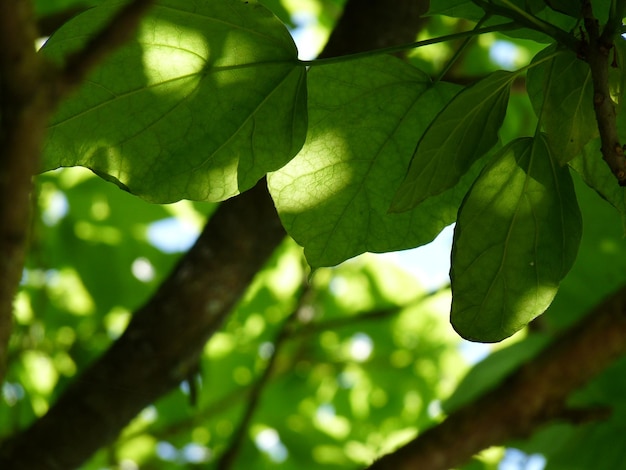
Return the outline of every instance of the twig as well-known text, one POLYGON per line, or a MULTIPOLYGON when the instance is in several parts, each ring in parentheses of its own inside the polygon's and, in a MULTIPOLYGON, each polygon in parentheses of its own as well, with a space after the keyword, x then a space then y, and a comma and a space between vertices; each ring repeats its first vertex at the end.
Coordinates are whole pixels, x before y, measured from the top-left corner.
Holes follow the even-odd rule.
POLYGON ((472 0, 473 3, 482 8, 485 12, 505 17, 511 19, 519 25, 542 33, 551 37, 561 44, 565 45, 571 49, 575 48, 575 40, 572 35, 558 27, 521 9, 514 4, 507 1, 503 2, 509 6, 498 5, 491 1, 479 0, 472 0))
POLYGON ((613 0, 611 3, 611 8, 608 20, 602 32, 601 41, 606 42, 612 42, 612 41, 616 34, 619 34, 626 9, 626 0, 613 0))
POLYGON ((263 372, 250 391, 243 415, 235 431, 228 447, 220 457, 216 465, 216 470, 229 470, 234 464, 238 453, 243 443, 252 418, 258 406, 263 390, 267 384, 273 373, 278 355, 284 344, 291 336, 294 324, 298 319, 303 307, 307 305, 311 293, 311 289, 310 285, 306 285, 303 289, 299 297, 298 306, 285 320, 273 343, 274 349, 263 372))
POLYGON ((396 45, 392 46, 338 56, 322 57, 313 60, 301 61, 302 64, 308 66, 319 66, 336 64, 345 62, 349 60, 357 60, 381 54, 393 54, 445 42, 467 38, 472 39, 482 34, 514 30, 520 27, 514 22, 509 22, 483 27, 477 27, 471 30, 436 37, 400 45, 396 45))
POLYGON ((314 322, 309 323, 294 331, 293 337, 304 335, 310 335, 329 330, 333 330, 366 322, 380 320, 397 315, 404 309, 410 306, 418 304, 441 293, 450 289, 449 283, 425 294, 420 298, 405 306, 397 306, 384 309, 369 311, 355 315, 331 319, 326 321, 314 322))
POLYGON ((626 352, 626 286, 593 310, 580 322, 566 331, 533 359, 516 370, 497 387, 470 403, 451 413, 444 422, 426 431, 401 448, 373 463, 368 470, 407 470, 411 469, 430 470, 445 470, 462 465, 473 455, 490 446, 503 444, 513 439, 526 438, 542 425, 555 420, 579 422, 591 419, 606 417, 606 410, 591 409, 573 410, 567 406, 567 397, 626 352))
POLYGON ((594 93, 593 103, 601 141, 601 151, 603 158, 617 179, 620 186, 626 186, 626 158, 618 135, 617 128, 615 105, 610 95, 609 86, 609 51, 614 47, 612 36, 607 36, 613 30, 607 26, 601 36, 598 22, 593 13, 590 1, 586 0, 583 5, 583 14, 585 29, 588 36, 588 41, 583 43, 582 55, 588 63, 590 68, 594 93))

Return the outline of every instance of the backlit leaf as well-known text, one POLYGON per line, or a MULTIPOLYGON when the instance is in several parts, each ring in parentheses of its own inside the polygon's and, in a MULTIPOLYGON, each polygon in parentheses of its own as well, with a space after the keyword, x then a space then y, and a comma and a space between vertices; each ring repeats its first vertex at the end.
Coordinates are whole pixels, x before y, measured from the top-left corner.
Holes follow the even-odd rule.
POLYGON ((557 291, 559 283, 568 271, 576 257, 581 234, 581 219, 569 170, 565 167, 560 167, 552 160, 545 139, 541 137, 517 139, 504 147, 484 169, 461 206, 454 236, 451 275, 453 298, 451 318, 454 328, 464 337, 471 340, 489 342, 499 341, 515 333, 549 306, 557 291))
POLYGON ((308 262, 315 267, 333 265, 366 251, 379 252, 405 249, 429 242, 447 225, 453 222, 464 193, 472 182, 468 177, 457 188, 430 199, 411 211, 400 214, 388 212, 394 192, 404 177, 417 139, 431 120, 458 89, 443 82, 433 86, 429 78, 417 69, 387 55, 360 61, 313 68, 309 73, 309 110, 310 128, 306 143, 300 153, 286 166, 268 177, 269 186, 284 225, 291 236, 304 247, 308 262))
MULTIPOLYGON (((291 159, 302 145, 306 131, 306 101, 305 68, 297 61, 297 51, 287 30, 272 14, 257 3, 234 0, 177 2, 173 0, 159 0, 141 24, 136 38, 117 52, 91 75, 80 91, 64 104, 51 123, 48 142, 45 147, 43 169, 79 165, 87 167, 123 188, 152 202, 171 202, 182 198, 214 201, 223 200, 251 187, 267 172, 279 168, 291 159)), ((81 46, 88 35, 102 26, 120 4, 108 2, 75 18, 49 40, 43 52, 57 60, 81 46)))
POLYGON ((515 72, 497 71, 459 93, 434 119, 419 142, 411 163, 408 174, 397 192, 391 209, 400 212, 414 207, 429 197, 436 195, 454 186, 473 163, 491 149, 498 141, 498 131, 505 116, 511 85, 516 76, 515 72))

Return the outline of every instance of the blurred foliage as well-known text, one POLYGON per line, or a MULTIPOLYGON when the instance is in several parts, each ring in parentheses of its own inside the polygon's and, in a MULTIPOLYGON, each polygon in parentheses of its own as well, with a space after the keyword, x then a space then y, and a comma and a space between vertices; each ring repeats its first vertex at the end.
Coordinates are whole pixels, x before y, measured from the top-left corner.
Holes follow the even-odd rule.
MULTIPOLYGON (((261 272, 228 322, 207 344, 200 373, 196 405, 191 405, 188 384, 148 408, 130 424, 113 448, 101 451, 85 468, 116 468, 126 459, 136 462, 140 468, 164 468, 213 459, 227 447, 252 388, 273 354, 278 355, 239 459, 258 462, 254 468, 302 468, 314 464, 335 468, 367 463, 374 455, 393 448, 439 418, 437 403, 451 392, 466 367, 457 347, 459 340, 448 325, 449 290, 425 293, 413 278, 396 266, 373 256, 365 256, 332 269, 320 269, 306 282, 308 272, 300 248, 288 240, 261 272), (275 351, 275 339, 294 311, 289 339, 275 351)), ((0 431, 3 436, 39 417, 74 375, 107 347, 122 332, 133 310, 142 304, 166 274, 178 255, 158 250, 147 235, 153 222, 176 216, 191 223, 212 210, 212 205, 185 202, 170 206, 150 205, 79 169, 67 169, 42 175, 38 180, 38 209, 33 247, 16 304, 17 322, 12 348, 11 371, 2 392, 7 411, 0 414, 0 431)))

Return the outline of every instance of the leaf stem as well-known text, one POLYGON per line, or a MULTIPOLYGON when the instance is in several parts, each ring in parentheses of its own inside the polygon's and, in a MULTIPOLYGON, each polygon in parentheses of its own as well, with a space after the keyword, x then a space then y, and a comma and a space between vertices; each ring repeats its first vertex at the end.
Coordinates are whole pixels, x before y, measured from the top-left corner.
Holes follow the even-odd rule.
POLYGON ((487 12, 513 20, 518 26, 525 27, 543 33, 555 39, 558 43, 566 46, 572 50, 576 50, 577 44, 576 38, 571 34, 550 23, 527 12, 519 8, 508 0, 501 0, 506 6, 495 5, 494 3, 481 0, 473 0, 471 1, 487 12))
POLYGON ((329 58, 300 61, 301 64, 307 66, 320 66, 346 62, 352 60, 356 60, 382 54, 391 54, 453 40, 476 36, 481 34, 518 29, 519 25, 514 22, 509 22, 485 27, 424 40, 402 45, 389 47, 358 53, 329 58))
MULTIPOLYGON (((475 35, 467 37, 461 45, 455 52, 442 69, 438 75, 434 80, 434 82, 438 82, 443 79, 443 78, 458 59, 463 53, 466 49, 475 35)), ((486 13, 478 22, 473 30, 474 32, 480 29, 483 24, 491 17, 491 13, 486 13)))

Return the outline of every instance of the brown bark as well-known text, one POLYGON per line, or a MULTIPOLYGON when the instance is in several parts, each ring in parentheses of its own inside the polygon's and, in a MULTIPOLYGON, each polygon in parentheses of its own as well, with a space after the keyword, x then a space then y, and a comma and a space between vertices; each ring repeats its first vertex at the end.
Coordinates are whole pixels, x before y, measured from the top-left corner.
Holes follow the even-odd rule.
POLYGON ((588 41, 583 40, 581 53, 587 61, 590 68, 594 93, 594 109, 601 141, 601 155, 615 176, 620 186, 626 186, 626 157, 617 130, 617 115, 614 102, 611 96, 609 86, 609 54, 614 45, 612 36, 607 28, 605 34, 601 34, 598 22, 593 13, 590 1, 584 1, 583 8, 584 23, 588 36, 588 41))
POLYGON ((343 55, 377 49, 414 42, 424 21, 421 17, 428 10, 430 1, 426 0, 385 2, 380 0, 349 0, 345 5, 343 14, 330 36, 327 45, 320 55, 320 58, 343 55))
POLYGON ((37 35, 29 2, 6 0, 0 0, 0 384, 4 379, 7 356, 7 348, 12 329, 12 311, 13 297, 22 273, 28 235, 30 207, 31 179, 37 166, 48 110, 46 91, 39 88, 43 68, 35 53, 34 42, 37 35))

